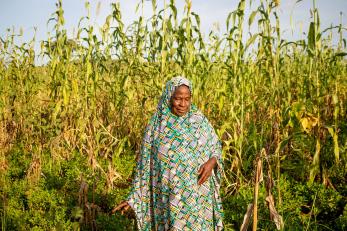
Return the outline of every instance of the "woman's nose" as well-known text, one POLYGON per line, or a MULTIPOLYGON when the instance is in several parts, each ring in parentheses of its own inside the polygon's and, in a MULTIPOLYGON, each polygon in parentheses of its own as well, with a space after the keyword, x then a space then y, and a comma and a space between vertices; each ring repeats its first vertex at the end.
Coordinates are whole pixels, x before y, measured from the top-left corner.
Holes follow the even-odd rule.
POLYGON ((180 102, 180 106, 184 107, 188 104, 183 100, 181 100, 180 102))
POLYGON ((183 105, 183 101, 181 100, 179 100, 178 103, 179 106, 182 106, 183 105))

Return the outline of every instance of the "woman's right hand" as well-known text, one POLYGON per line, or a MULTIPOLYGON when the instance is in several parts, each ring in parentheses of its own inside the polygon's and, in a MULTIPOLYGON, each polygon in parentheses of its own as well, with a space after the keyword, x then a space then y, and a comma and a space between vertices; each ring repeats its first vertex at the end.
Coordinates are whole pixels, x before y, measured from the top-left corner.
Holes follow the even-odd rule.
POLYGON ((124 201, 122 202, 116 207, 112 210, 112 214, 113 214, 118 211, 121 211, 121 213, 123 216, 125 212, 126 213, 129 209, 130 208, 131 208, 127 201, 124 201))

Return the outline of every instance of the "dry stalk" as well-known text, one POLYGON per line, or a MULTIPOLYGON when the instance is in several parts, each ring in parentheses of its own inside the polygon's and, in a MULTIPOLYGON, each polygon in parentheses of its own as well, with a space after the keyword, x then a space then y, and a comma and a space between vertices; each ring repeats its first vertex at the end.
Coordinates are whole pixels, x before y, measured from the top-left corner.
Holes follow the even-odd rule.
POLYGON ((40 180, 41 172, 41 159, 39 155, 34 157, 27 172, 27 177, 29 181, 29 182, 36 183, 40 180))
POLYGON ((243 222, 241 226, 240 231, 247 231, 250 220, 251 220, 254 208, 253 204, 249 204, 247 210, 246 214, 244 216, 243 222))
POLYGON ((114 169, 111 164, 112 163, 109 163, 108 168, 107 174, 106 175, 107 187, 108 191, 112 190, 114 187, 114 182, 116 179, 120 179, 122 178, 120 174, 116 171, 114 169))
POLYGON ((78 201, 79 203, 79 207, 83 209, 83 217, 81 221, 80 219, 80 223, 82 223, 86 226, 89 226, 92 231, 97 230, 96 223, 96 219, 97 213, 101 211, 100 207, 94 203, 94 197, 95 185, 94 183, 93 192, 93 202, 89 202, 88 199, 88 183, 84 180, 82 176, 81 177, 81 182, 78 201))
POLYGON ((258 208, 257 204, 258 202, 259 184, 261 180, 262 182, 262 162, 260 157, 257 158, 257 159, 255 179, 254 195, 253 210, 253 231, 255 231, 257 230, 258 214, 258 208))

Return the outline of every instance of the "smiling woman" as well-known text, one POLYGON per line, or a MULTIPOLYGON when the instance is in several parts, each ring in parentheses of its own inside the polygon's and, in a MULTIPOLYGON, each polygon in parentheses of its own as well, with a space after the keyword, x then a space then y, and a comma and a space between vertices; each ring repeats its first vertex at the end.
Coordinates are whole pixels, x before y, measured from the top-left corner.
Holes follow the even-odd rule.
POLYGON ((222 220, 222 210, 219 192, 220 171, 222 166, 221 159, 221 146, 217 136, 207 119, 191 102, 191 91, 192 87, 190 81, 182 77, 176 77, 169 81, 159 103, 157 110, 146 129, 142 146, 140 157, 137 164, 136 173, 132 189, 127 201, 121 203, 115 210, 125 211, 131 207, 135 212, 139 230, 219 230, 223 229, 222 220))

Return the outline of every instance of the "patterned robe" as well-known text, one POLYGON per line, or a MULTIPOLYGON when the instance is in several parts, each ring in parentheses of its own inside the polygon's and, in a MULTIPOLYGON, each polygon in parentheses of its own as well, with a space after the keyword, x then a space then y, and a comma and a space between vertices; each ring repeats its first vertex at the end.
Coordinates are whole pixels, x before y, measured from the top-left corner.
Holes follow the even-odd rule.
POLYGON ((145 131, 140 155, 137 161, 136 173, 132 188, 127 201, 135 212, 139 230, 222 230, 222 208, 219 193, 220 172, 222 167, 221 154, 221 145, 213 128, 206 118, 195 106, 191 105, 189 112, 182 116, 177 116, 172 113, 170 107, 170 98, 178 86, 187 85, 192 93, 192 87, 190 81, 182 77, 175 77, 167 83, 156 112, 151 119, 145 131), (216 157, 218 163, 211 176, 204 184, 198 186, 198 169, 212 157, 216 157))

